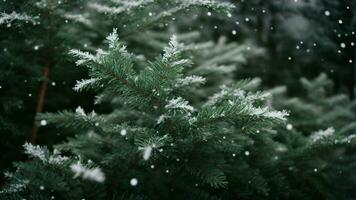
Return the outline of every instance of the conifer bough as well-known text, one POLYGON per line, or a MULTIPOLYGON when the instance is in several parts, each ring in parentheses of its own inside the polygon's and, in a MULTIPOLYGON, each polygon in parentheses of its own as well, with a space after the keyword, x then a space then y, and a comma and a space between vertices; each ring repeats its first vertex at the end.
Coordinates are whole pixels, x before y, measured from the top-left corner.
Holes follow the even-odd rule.
MULTIPOLYGON (((108 115, 92 113, 88 115, 81 107, 74 112, 65 111, 57 114, 42 114, 42 118, 61 127, 71 128, 83 132, 68 142, 58 146, 59 150, 71 152, 71 157, 63 157, 57 151, 51 154, 48 150, 26 144, 26 152, 35 159, 29 163, 20 165, 16 176, 20 176, 2 193, 21 195, 36 193, 43 196, 51 194, 55 197, 66 199, 83 198, 107 199, 119 194, 124 198, 132 198, 136 195, 154 199, 167 199, 172 191, 177 200, 191 194, 186 192, 180 193, 179 191, 192 191, 192 197, 204 193, 208 194, 217 189, 230 187, 228 174, 233 172, 232 166, 240 161, 231 155, 247 156, 249 151, 242 151, 239 137, 251 134, 262 134, 273 127, 274 123, 282 122, 288 114, 284 112, 274 111, 262 104, 269 94, 261 92, 253 93, 242 89, 251 82, 243 81, 231 86, 225 86, 206 102, 200 102, 193 106, 189 100, 182 97, 183 93, 179 88, 195 84, 191 76, 186 75, 187 67, 192 66, 192 61, 182 57, 183 46, 173 35, 163 54, 152 61, 146 63, 146 67, 140 71, 135 69, 135 56, 127 51, 125 46, 119 40, 116 30, 107 37, 108 51, 99 50, 95 55, 77 50, 71 50, 70 54, 78 58, 77 64, 85 66, 89 69, 90 79, 78 82, 74 89, 79 91, 89 89, 101 90, 105 94, 119 99, 123 109, 118 108, 108 115), (127 112, 128 110, 135 111, 142 114, 131 120, 120 119, 120 112, 127 112), (61 186, 43 185, 49 193, 38 191, 41 182, 52 182, 59 179, 61 186), (33 167, 46 169, 42 174, 26 174, 26 170, 33 167), (165 191, 154 191, 152 187, 163 187, 165 191), (79 191, 73 192, 65 191, 70 188, 79 191), (39 176, 33 181, 25 181, 33 178, 39 176), (86 190, 94 186, 95 190, 86 190)), ((204 77, 193 78, 203 84, 204 77)))

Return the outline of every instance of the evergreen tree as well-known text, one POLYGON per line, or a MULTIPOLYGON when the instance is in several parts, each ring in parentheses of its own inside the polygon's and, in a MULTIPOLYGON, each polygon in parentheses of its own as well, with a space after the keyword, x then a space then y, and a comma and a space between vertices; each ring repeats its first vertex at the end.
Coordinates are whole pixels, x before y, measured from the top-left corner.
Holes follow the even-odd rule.
MULTIPOLYGON (((282 134, 277 137, 279 141, 286 145, 290 152, 297 151, 298 162, 294 161, 298 168, 294 168, 290 171, 301 170, 305 170, 304 166, 314 166, 314 172, 320 175, 318 179, 315 179, 318 190, 322 191, 325 199, 331 199, 337 197, 337 199, 352 199, 355 195, 355 178, 352 171, 353 166, 355 162, 355 146, 351 144, 354 142, 356 127, 354 120, 356 113, 356 102, 351 100, 348 95, 344 94, 333 95, 333 82, 324 74, 320 74, 317 78, 310 80, 303 78, 299 79, 303 94, 298 97, 289 97, 286 94, 286 87, 279 87, 275 88, 270 91, 273 95, 270 103, 276 108, 289 110, 290 114, 288 125, 279 129, 282 134), (328 193, 326 188, 331 188, 328 193), (315 144, 309 146, 310 142, 315 144), (343 143, 347 145, 339 145, 343 143)), ((305 188, 299 186, 298 191, 305 191, 305 188)), ((309 179, 311 177, 304 177, 309 179)))
MULTIPOLYGON (((54 146, 41 147, 27 142, 23 146, 30 160, 15 163, 16 171, 4 173, 9 183, 0 191, 0 199, 224 199, 352 199, 355 195, 355 178, 353 174, 355 137, 354 132, 355 103, 343 95, 331 95, 332 82, 322 75, 314 80, 302 79, 298 90, 304 92, 300 97, 292 98, 287 96, 283 87, 264 92, 259 91, 261 80, 257 79, 235 81, 233 71, 237 70, 244 71, 241 67, 252 56, 260 55, 264 52, 247 41, 242 45, 227 42, 223 36, 217 42, 204 40, 209 33, 198 33, 186 28, 182 22, 188 19, 187 26, 195 26, 189 18, 196 18, 196 14, 186 14, 187 11, 203 11, 209 18, 217 12, 224 13, 231 18, 236 17, 227 10, 232 8, 231 4, 219 3, 210 0, 178 1, 144 0, 140 1, 118 0, 100 2, 94 1, 77 4, 86 8, 70 18, 90 23, 90 31, 83 33, 84 27, 63 25, 62 29, 55 30, 56 41, 67 37, 71 42, 54 45, 61 56, 67 51, 68 46, 81 48, 84 40, 89 50, 94 52, 93 46, 99 46, 107 30, 119 26, 105 39, 108 47, 99 48, 94 53, 74 49, 69 52, 76 60, 76 65, 85 66, 90 78, 78 80, 73 89, 78 92, 93 91, 98 94, 95 98, 95 111, 88 112, 80 107, 59 112, 39 114, 38 123, 44 125, 53 124, 61 134, 69 136, 67 141, 54 146), (290 121, 286 121, 287 112, 274 110, 289 110, 291 114, 290 121), (180 22, 177 13, 185 13, 180 22), (90 13, 86 19, 82 18, 86 12, 90 13)), ((38 18, 33 15, 7 12, 2 15, 2 23, 17 20, 32 21, 38 18)), ((282 2, 267 2, 252 1, 243 3, 260 3, 275 10, 282 2)), ((14 114, 9 123, 4 120, 2 127, 18 127, 13 121, 18 114, 14 114)), ((285 57, 282 45, 277 48, 276 56, 285 57)), ((33 58, 47 58, 47 50, 33 58)), ((11 40, 4 40, 9 46, 16 47, 11 40)), ((246 22, 252 22, 256 16, 251 15, 246 22)), ((30 57, 18 60, 23 61, 34 59, 30 57)), ((63 9, 56 9, 63 16, 63 9)), ((289 71, 291 76, 299 73, 289 71)), ((3 61, 7 67, 11 62, 3 61)), ((274 39, 273 45, 279 45, 274 39)))
MULTIPOLYGON (((172 20, 172 16, 191 10, 199 10, 196 8, 204 8, 223 12, 233 5, 206 1, 156 1, 148 0, 135 2, 129 1, 61 1, 43 0, 45 1, 13 2, 2 2, 3 13, 1 14, 0 23, 4 31, 1 32, 1 46, 3 47, 1 75, 0 89, 2 106, 0 115, 1 147, 4 152, 11 152, 1 158, 1 171, 6 170, 12 161, 21 159, 20 146, 29 138, 33 143, 37 142, 38 126, 47 126, 44 121, 33 122, 36 114, 45 111, 54 111, 59 109, 76 107, 80 104, 88 109, 93 107, 92 103, 86 102, 88 94, 72 99, 73 94, 72 87, 76 79, 82 78, 85 71, 76 68, 67 55, 70 48, 81 48, 92 49, 102 41, 107 31, 120 22, 120 33, 134 51, 143 54, 149 58, 158 51, 153 44, 148 43, 149 30, 154 29, 162 31, 166 26, 167 21, 172 20), (131 27, 124 24, 134 25, 131 27)), ((40 143, 49 144, 55 143, 67 135, 61 134, 58 139, 58 130, 46 129, 46 134, 40 138, 40 143)), ((206 45, 210 47, 214 44, 210 43, 206 45)))
POLYGON ((356 102, 351 100, 348 95, 342 94, 333 95, 333 81, 328 78, 326 74, 321 74, 313 80, 309 80, 305 78, 300 78, 300 86, 303 92, 301 95, 294 97, 289 97, 287 94, 287 89, 284 87, 278 87, 270 91, 276 94, 272 102, 275 108, 290 110, 290 121, 295 128, 307 135, 316 130, 330 128, 331 126, 337 130, 348 130, 348 134, 353 134, 354 120, 356 116, 356 102))
MULTIPOLYGON (((314 199, 319 198, 337 199, 350 197, 350 188, 332 186, 329 179, 338 180, 331 174, 342 167, 335 164, 328 166, 320 155, 327 149, 335 147, 343 147, 355 144, 354 135, 344 136, 332 135, 333 130, 320 131, 308 136, 296 132, 276 135, 273 124, 285 120, 286 113, 271 110, 263 104, 267 94, 262 92, 247 92, 256 88, 256 81, 242 81, 230 87, 224 86, 221 91, 206 99, 199 102, 191 103, 191 95, 186 95, 184 88, 202 83, 202 78, 186 76, 186 72, 191 63, 189 59, 181 57, 183 46, 173 37, 161 56, 148 63, 145 69, 135 70, 136 56, 128 52, 119 39, 115 31, 107 38, 109 45, 108 51, 100 50, 96 55, 76 50, 70 52, 78 58, 77 64, 87 66, 91 78, 77 83, 76 90, 96 89, 102 93, 101 97, 110 97, 114 110, 108 114, 87 113, 80 107, 74 112, 66 111, 55 114, 44 114, 42 118, 63 128, 75 129, 81 132, 67 142, 57 146, 53 153, 42 147, 25 144, 25 151, 34 158, 31 162, 17 164, 18 169, 16 173, 6 175, 11 179, 11 183, 3 192, 4 198, 42 198, 73 199, 77 198, 96 199, 168 199, 207 199, 212 198, 229 199, 237 197, 241 199, 260 198, 314 199), (68 156, 61 155, 60 151, 65 152, 68 156)), ((343 173, 352 172, 346 167, 352 165, 343 165, 343 173)))
POLYGON ((338 92, 342 91, 349 94, 349 95, 352 100, 355 96, 356 74, 356 68, 355 63, 356 58, 355 49, 355 39, 356 17, 355 13, 356 9, 356 1, 338 0, 340 1, 328 1, 324 0, 308 6, 301 11, 306 19, 310 22, 310 26, 315 27, 312 31, 310 36, 307 41, 309 43, 313 40, 318 46, 317 52, 315 55, 315 63, 322 63, 325 70, 333 79, 335 82, 335 90, 338 92))
POLYGON ((259 76, 263 79, 265 84, 275 86, 281 84, 281 81, 288 86, 293 93, 300 92, 298 86, 298 79, 302 77, 312 78, 316 77, 322 72, 328 74, 334 82, 334 92, 341 93, 348 93, 351 98, 354 99, 355 75, 355 1, 342 0, 338 1, 316 1, 303 0, 293 1, 287 0, 275 1, 253 0, 246 1, 240 0, 234 10, 229 21, 221 22, 221 20, 213 23, 219 24, 219 30, 230 34, 232 40, 236 40, 253 39, 260 46, 266 49, 266 62, 251 62, 248 69, 243 72, 244 75, 253 76, 259 76))
MULTIPOLYGON (((66 83, 73 81, 79 77, 75 68, 65 70, 72 75, 62 76, 63 67, 72 65, 66 58, 67 51, 71 48, 80 47, 88 40, 84 30, 89 29, 91 22, 85 18, 85 15, 78 14, 78 7, 82 5, 82 1, 58 1, 44 0, 42 1, 5 1, 1 2, 0 26, 1 26, 1 56, 0 60, 1 64, 0 73, 0 100, 1 104, 0 113, 0 144, 1 152, 8 152, 1 157, 0 163, 0 171, 4 171, 13 160, 17 160, 21 158, 20 149, 21 145, 25 140, 30 139, 32 143, 37 143, 38 127, 34 122, 36 113, 42 113, 45 107, 47 110, 56 110, 63 107, 69 103, 68 99, 64 98, 72 88, 66 83), (53 91, 59 89, 59 94, 53 91), (78 32, 82 32, 79 37, 78 32), (60 94, 61 98, 56 97, 60 94), (49 86, 49 94, 47 92, 49 86)), ((53 134, 46 138, 50 141, 55 141, 53 134)))
POLYGON ((134 194, 153 198, 167 198, 174 194, 173 198, 179 199, 184 196, 203 197, 212 192, 210 188, 223 188, 228 184, 227 174, 232 173, 231 168, 239 159, 234 159, 237 154, 248 156, 248 151, 241 152, 239 138, 244 136, 240 132, 246 135, 268 129, 269 124, 283 120, 286 113, 273 111, 263 106, 264 93, 248 93, 243 90, 251 84, 245 81, 239 83, 230 88, 226 86, 219 92, 206 101, 190 105, 183 88, 202 83, 202 77, 185 76, 185 68, 191 66, 191 60, 179 57, 183 48, 173 36, 163 55, 148 63, 146 68, 136 72, 134 64, 135 56, 127 52, 125 46, 119 42, 117 33, 113 32, 107 39, 109 44, 109 51, 100 51, 95 55, 76 50, 70 52, 79 59, 76 64, 88 66, 91 78, 77 83, 76 90, 82 90, 90 88, 99 89, 104 88, 102 95, 112 97, 115 110, 109 114, 99 115, 94 112, 86 114, 83 109, 78 108, 75 113, 66 111, 55 114, 47 114, 43 116, 49 123, 57 123, 62 127, 81 128, 83 132, 62 145, 58 146, 59 150, 68 151, 74 155, 70 158, 60 156, 57 152, 53 154, 38 147, 26 144, 26 151, 36 160, 18 165, 18 170, 12 179, 14 183, 4 192, 16 192, 21 195, 41 194, 48 198, 52 195, 58 198, 68 199, 79 198, 112 198, 116 195, 122 195, 124 199, 134 194), (78 177, 102 182, 106 179, 104 184, 86 183, 78 177), (98 164, 101 168, 93 168, 91 162, 98 164), (137 185, 138 190, 128 189, 137 185), (74 188, 79 188, 74 192, 69 192, 74 188), (183 192, 190 189, 191 193, 183 192), (30 175, 27 170, 33 171, 30 175), (45 172, 38 168, 46 169, 45 172))

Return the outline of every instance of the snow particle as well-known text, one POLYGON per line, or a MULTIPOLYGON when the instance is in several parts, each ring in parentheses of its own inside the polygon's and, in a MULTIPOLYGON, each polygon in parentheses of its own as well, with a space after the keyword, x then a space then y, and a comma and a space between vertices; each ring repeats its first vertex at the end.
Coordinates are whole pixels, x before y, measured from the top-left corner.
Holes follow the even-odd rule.
POLYGON ((41 185, 40 188, 40 190, 44 190, 45 189, 44 186, 41 185))
POLYGON ((121 135, 123 136, 127 135, 127 130, 126 129, 122 129, 120 132, 121 135))
POLYGON ((136 186, 138 184, 138 180, 136 178, 132 178, 130 181, 130 185, 132 186, 136 186))
POLYGON ((286 129, 288 130, 292 130, 293 129, 293 125, 291 124, 287 124, 286 129))
POLYGON ((340 43, 340 47, 342 48, 346 48, 346 44, 344 43, 340 43))
POLYGON ((41 120, 40 123, 41 126, 46 126, 47 125, 47 121, 45 120, 41 120))
POLYGON ((148 160, 151 156, 152 151, 153 147, 153 144, 152 146, 150 145, 148 146, 147 146, 143 148, 143 158, 144 160, 148 160))
POLYGON ((250 153, 249 151, 245 151, 244 153, 247 157, 248 155, 249 157, 250 153))
POLYGON ((330 11, 327 10, 323 13, 327 16, 330 16, 330 11))
POLYGON ((73 173, 74 173, 74 177, 73 178, 81 177, 84 179, 90 180, 101 183, 105 181, 105 176, 101 169, 97 167, 93 168, 89 168, 85 166, 80 162, 79 161, 76 163, 71 165, 70 168, 73 173))
POLYGON ((237 34, 237 31, 236 30, 232 30, 232 34, 235 35, 237 34))
POLYGON ((207 15, 210 16, 213 14, 211 12, 207 12, 207 15))
POLYGON ((78 106, 75 111, 77 114, 82 116, 86 116, 85 111, 82 109, 84 108, 82 108, 79 106, 78 106))

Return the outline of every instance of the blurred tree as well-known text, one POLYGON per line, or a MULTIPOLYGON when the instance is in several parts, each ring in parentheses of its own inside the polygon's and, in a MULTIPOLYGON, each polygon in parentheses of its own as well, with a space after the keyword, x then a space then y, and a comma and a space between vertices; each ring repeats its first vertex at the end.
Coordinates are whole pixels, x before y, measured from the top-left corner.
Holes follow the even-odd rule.
MULTIPOLYGON (((45 106, 47 110, 56 110, 74 102, 67 97, 71 94, 71 86, 66 84, 73 82, 80 77, 80 73, 83 72, 67 66, 73 65, 66 59, 66 55, 70 47, 82 47, 89 40, 85 30, 90 29, 91 23, 86 17, 85 13, 78 14, 83 8, 83 1, 61 1, 44 0, 40 1, 2 1, 0 4, 1 8, 0 21, 1 30, 0 37, 1 52, 0 85, 1 100, 0 117, 0 133, 1 140, 0 144, 1 152, 8 152, 1 157, 0 163, 0 172, 7 168, 11 161, 20 159, 20 146, 28 137, 32 143, 38 142, 38 128, 36 123, 34 123, 36 113, 42 113, 45 106), (48 95, 47 87, 51 87, 48 95), (68 73, 63 74, 64 70, 68 73)), ((56 135, 45 136, 48 141, 56 141, 56 135)), ((82 101, 83 105, 86 103, 82 101)))

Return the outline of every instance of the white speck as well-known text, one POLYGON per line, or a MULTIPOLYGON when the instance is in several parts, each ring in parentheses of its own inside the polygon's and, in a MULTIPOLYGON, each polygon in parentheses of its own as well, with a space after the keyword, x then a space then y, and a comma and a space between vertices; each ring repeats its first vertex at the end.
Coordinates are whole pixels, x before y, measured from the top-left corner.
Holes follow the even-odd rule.
POLYGON ((168 104, 165 107, 165 108, 170 109, 180 109, 188 112, 192 112, 194 111, 194 107, 190 106, 188 101, 185 100, 181 97, 177 97, 179 98, 169 100, 168 104))
POLYGON ((97 167, 93 168, 89 168, 85 166, 80 162, 78 161, 77 163, 73 164, 70 165, 70 168, 73 173, 74 173, 74 177, 72 178, 76 178, 80 176, 84 179, 95 181, 101 183, 105 181, 105 175, 100 168, 97 167))
POLYGON ((346 48, 346 44, 344 43, 340 43, 340 47, 342 48, 346 48))
POLYGON ((40 186, 40 190, 44 190, 44 186, 40 186))
POLYGON ((143 158, 144 160, 148 160, 151 156, 152 150, 153 149, 151 145, 144 147, 143 150, 143 158))
POLYGON ((150 13, 147 15, 152 16, 153 15, 152 12, 148 12, 150 13))
POLYGON ((314 172, 317 172, 319 170, 316 168, 314 168, 314 172))
POLYGON ((353 63, 353 59, 352 61, 350 58, 349 63, 353 63))
POLYGON ((330 11, 327 10, 323 13, 327 16, 330 16, 330 11))
POLYGON ((339 24, 343 24, 343 22, 340 18, 338 21, 339 24))
POLYGON ((169 173, 169 170, 168 169, 164 172, 169 173))
POLYGON ((96 121, 95 126, 99 126, 99 123, 97 122, 96 121))
POLYGON ((249 18, 245 18, 245 21, 248 22, 249 22, 249 18))
POLYGON ((226 15, 230 18, 233 16, 231 15, 233 14, 229 13, 226 15))
POLYGON ((231 155, 234 157, 237 155, 234 153, 231 155))
POLYGON ((127 135, 127 130, 126 129, 122 129, 120 132, 121 135, 123 136, 127 135))
POLYGON ((207 12, 207 15, 210 16, 211 16, 211 12, 207 12))
POLYGON ((82 107, 78 106, 75 111, 78 115, 85 116, 86 116, 85 112, 82 107))
POLYGON ((288 60, 292 60, 292 57, 288 57, 288 60))
POLYGON ((27 95, 30 97, 33 95, 30 93, 27 95))
POLYGON ((45 120, 41 120, 40 123, 41 126, 46 126, 47 125, 47 121, 45 120))
POLYGON ((293 125, 291 124, 287 124, 286 129, 288 130, 292 130, 293 129, 293 125))
POLYGON ((38 44, 37 46, 36 44, 33 49, 36 50, 40 49, 39 48, 38 44))
POLYGON ((310 139, 313 143, 325 138, 329 137, 333 135, 335 131, 333 127, 330 127, 325 130, 320 130, 310 135, 310 139))
POLYGON ((232 30, 232 34, 235 35, 237 34, 237 31, 236 30, 232 30))
POLYGON ((153 165, 149 166, 153 169, 156 167, 153 165))
POLYGON ((132 178, 130 181, 130 185, 132 186, 136 186, 138 184, 138 180, 136 178, 132 178))
POLYGON ((244 153, 247 157, 248 155, 249 157, 250 153, 249 151, 245 151, 244 153))
POLYGON ((52 82, 51 85, 54 86, 57 84, 54 82, 52 82))
POLYGON ((160 116, 157 120, 157 124, 161 124, 163 122, 168 118, 170 118, 168 116, 163 114, 163 115, 160 116))

